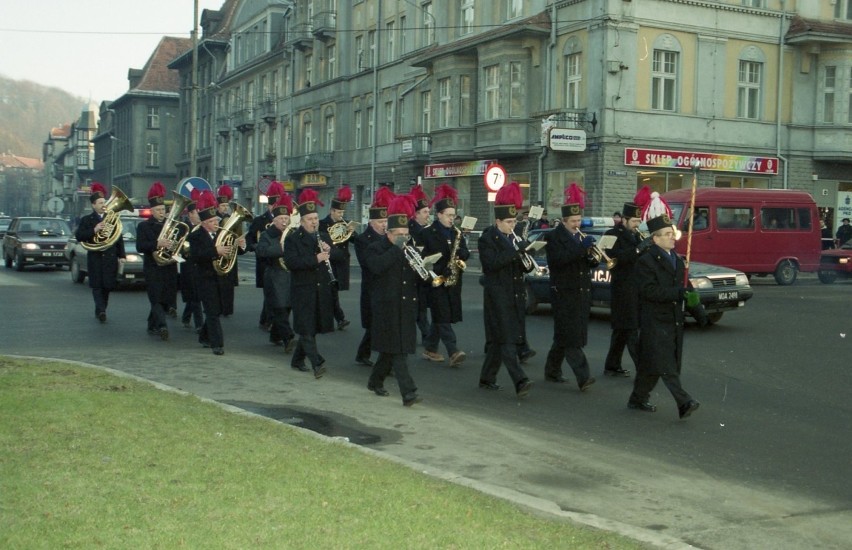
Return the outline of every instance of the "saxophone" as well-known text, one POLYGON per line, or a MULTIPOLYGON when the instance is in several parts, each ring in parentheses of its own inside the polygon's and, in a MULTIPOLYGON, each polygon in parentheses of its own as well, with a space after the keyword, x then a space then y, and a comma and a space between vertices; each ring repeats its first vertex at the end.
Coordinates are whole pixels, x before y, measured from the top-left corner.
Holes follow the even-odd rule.
POLYGON ((448 263, 450 270, 450 275, 444 282, 444 286, 450 287, 458 284, 460 276, 466 268, 465 262, 457 257, 458 250, 462 239, 462 232, 455 226, 456 238, 451 251, 448 263))

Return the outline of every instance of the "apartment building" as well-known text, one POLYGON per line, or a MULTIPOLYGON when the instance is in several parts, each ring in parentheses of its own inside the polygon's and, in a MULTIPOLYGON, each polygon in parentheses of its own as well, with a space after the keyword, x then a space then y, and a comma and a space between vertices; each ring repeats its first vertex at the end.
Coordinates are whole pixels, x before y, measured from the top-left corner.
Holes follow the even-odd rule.
MULTIPOLYGON (((811 192, 829 217, 852 196, 850 129, 852 122, 852 7, 847 0, 832 3, 800 0, 526 0, 352 0, 304 0, 269 2, 227 0, 219 11, 204 11, 207 25, 198 57, 208 63, 199 82, 198 158, 209 155, 212 182, 230 181, 244 204, 260 212, 264 187, 275 178, 294 191, 311 186, 327 199, 343 183, 356 190, 354 218, 378 185, 387 184, 402 192, 420 178, 429 192, 437 183, 450 182, 460 191, 460 213, 475 216, 483 226, 492 220, 483 175, 490 163, 502 164, 510 179, 521 183, 527 201, 555 209, 568 182, 578 182, 588 192, 588 215, 605 215, 619 209, 644 184, 662 192, 691 184, 690 159, 700 160, 699 186, 797 188, 811 192)), ((185 84, 191 69, 185 53, 177 67, 185 84)), ((181 94, 181 117, 189 112, 188 94, 181 94)), ((184 144, 191 125, 184 122, 184 144)))

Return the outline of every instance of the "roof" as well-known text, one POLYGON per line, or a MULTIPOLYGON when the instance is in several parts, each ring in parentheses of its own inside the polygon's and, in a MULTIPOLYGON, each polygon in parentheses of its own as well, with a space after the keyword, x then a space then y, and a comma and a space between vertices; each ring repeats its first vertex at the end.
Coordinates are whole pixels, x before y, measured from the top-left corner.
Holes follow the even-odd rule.
MULTIPOLYGON (((191 40, 187 38, 182 38, 166 36, 162 38, 143 68, 138 83, 132 90, 145 91, 158 91, 178 93, 180 88, 179 75, 177 71, 168 68, 169 63, 187 49, 191 47, 191 40)), ((135 70, 130 68, 130 72, 135 70)))
POLYGON ((0 166, 7 168, 27 169, 36 170, 42 170, 44 166, 43 162, 37 159, 19 156, 11 153, 0 153, 0 166))
POLYGON ((785 36, 787 42, 792 43, 815 40, 837 42, 847 42, 852 41, 852 24, 844 22, 806 19, 797 15, 791 21, 790 26, 785 36))
POLYGON ((71 123, 67 123, 60 126, 51 128, 49 135, 50 139, 56 139, 69 138, 71 134, 71 123))

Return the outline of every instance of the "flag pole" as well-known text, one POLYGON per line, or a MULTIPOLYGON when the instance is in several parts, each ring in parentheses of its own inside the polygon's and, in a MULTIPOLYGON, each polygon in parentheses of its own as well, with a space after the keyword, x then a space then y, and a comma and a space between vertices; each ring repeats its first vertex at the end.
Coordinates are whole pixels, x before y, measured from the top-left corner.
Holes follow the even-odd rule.
POLYGON ((695 216, 695 206, 697 182, 697 177, 699 170, 699 162, 696 157, 692 157, 690 161, 691 169, 693 173, 692 181, 689 213, 687 239, 687 247, 685 261, 685 265, 683 287, 688 288, 690 262, 691 256, 691 251, 693 227, 695 216))

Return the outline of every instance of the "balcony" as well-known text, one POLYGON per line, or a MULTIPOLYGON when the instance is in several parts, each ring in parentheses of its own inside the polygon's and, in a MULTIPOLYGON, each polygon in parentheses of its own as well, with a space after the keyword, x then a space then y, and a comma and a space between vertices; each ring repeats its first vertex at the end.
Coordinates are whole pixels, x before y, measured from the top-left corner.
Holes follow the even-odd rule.
POLYGON ((476 139, 476 130, 471 127, 463 127, 461 128, 453 128, 434 130, 431 135, 431 154, 434 159, 447 160, 472 158, 474 155, 473 150, 476 139))
POLYGON ((269 96, 260 103, 258 107, 258 116, 271 126, 274 126, 276 122, 277 112, 277 101, 271 96, 269 96))
POLYGON ((292 47, 301 51, 311 49, 313 46, 312 25, 308 23, 302 23, 294 26, 292 30, 287 35, 285 42, 285 47, 292 47))
POLYGON ((332 38, 336 31, 336 12, 330 11, 317 13, 313 19, 313 35, 318 39, 323 41, 332 38))
POLYGON ((431 136, 428 134, 413 134, 415 135, 402 136, 398 138, 401 148, 399 156, 399 160, 408 162, 421 163, 429 161, 431 156, 431 136))
POLYGON ((477 156, 495 157, 502 158, 509 156, 522 156, 532 154, 540 145, 540 125, 530 124, 529 119, 501 119, 477 124, 474 152, 477 156))
POLYGON ((827 125, 814 127, 813 136, 814 145, 813 150, 813 159, 819 161, 848 162, 852 157, 852 132, 849 128, 845 127, 827 125))
POLYGON ((234 124, 239 131, 244 133, 252 130, 255 126, 254 111, 250 108, 243 109, 234 113, 234 124))
POLYGON ((333 152, 323 152, 291 157, 287 159, 287 170, 289 174, 303 174, 311 172, 331 172, 334 167, 333 163, 334 157, 333 152))
POLYGON ((220 136, 224 137, 228 137, 231 130, 231 126, 230 117, 226 116, 221 116, 216 118, 216 131, 220 136))

